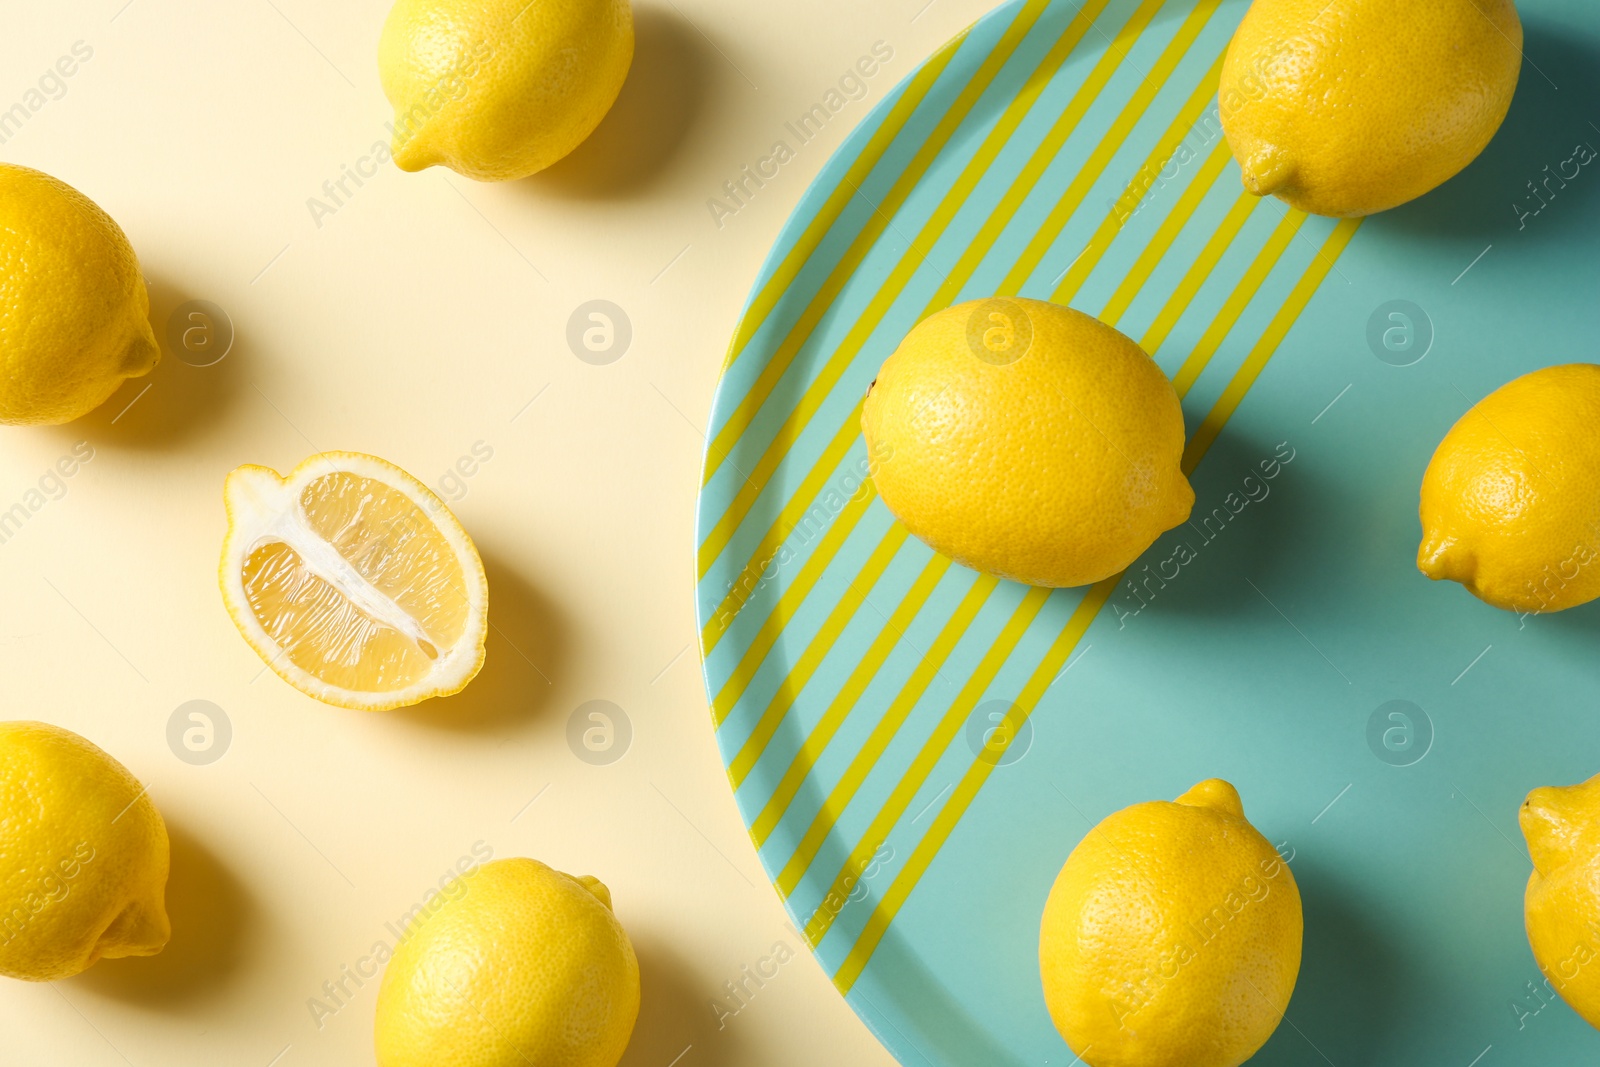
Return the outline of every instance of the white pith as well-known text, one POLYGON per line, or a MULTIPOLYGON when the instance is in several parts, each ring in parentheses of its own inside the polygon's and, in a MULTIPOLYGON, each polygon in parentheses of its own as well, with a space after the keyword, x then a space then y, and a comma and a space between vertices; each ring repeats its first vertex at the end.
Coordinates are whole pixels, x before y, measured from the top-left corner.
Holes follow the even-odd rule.
POLYGON ((431 659, 437 658, 436 645, 413 617, 356 571, 330 544, 320 538, 306 526, 297 500, 295 509, 279 514, 277 523, 246 548, 247 554, 267 543, 282 541, 295 550, 309 570, 326 582, 335 586, 363 612, 405 634, 431 659))

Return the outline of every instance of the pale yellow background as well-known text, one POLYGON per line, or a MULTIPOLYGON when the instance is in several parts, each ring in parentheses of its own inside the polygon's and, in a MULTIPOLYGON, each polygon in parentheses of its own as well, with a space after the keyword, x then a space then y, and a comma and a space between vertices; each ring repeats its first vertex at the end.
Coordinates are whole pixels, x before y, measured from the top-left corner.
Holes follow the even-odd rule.
POLYGON ((361 958, 475 842, 606 880, 642 957, 644 1007, 626 1063, 637 1067, 891 1063, 791 933, 740 824, 714 745, 693 642, 693 523, 704 430, 718 369, 753 277, 801 192, 855 123, 928 53, 983 12, 985 0, 640 0, 637 62, 617 108, 589 143, 550 173, 507 186, 480 186, 451 173, 382 171, 318 228, 305 201, 385 138, 388 113, 373 60, 386 2, 287 0, 0 0, 0 109, 9 108, 80 40, 94 55, 0 150, 0 158, 52 172, 98 201, 128 232, 151 284, 157 332, 181 300, 208 298, 230 314, 238 340, 220 365, 198 369, 171 358, 75 426, 0 431, 0 512, 18 502, 77 441, 90 442, 95 456, 0 549, 0 660, 5 718, 42 718, 88 735, 145 781, 173 831, 172 944, 160 958, 104 962, 77 979, 45 986, 0 980, 0 1025, 6 1063, 234 1067, 371 1064, 372 981, 318 1030, 306 1001, 361 958), (225 472, 246 461, 287 469, 318 448, 372 451, 434 484, 479 441, 494 451, 453 506, 485 555, 494 625, 485 670, 462 697, 402 712, 365 715, 318 705, 263 670, 225 615, 215 581, 225 472), (608 768, 581 763, 565 741, 572 710, 592 698, 616 702, 633 723, 632 749, 608 768), (572 310, 595 297, 620 304, 633 324, 632 347, 609 367, 581 363, 564 340, 572 310), (181 763, 165 740, 170 713, 194 698, 220 705, 234 725, 230 751, 209 767, 181 763), (895 55, 812 143, 800 147, 783 124, 809 109, 880 39, 895 55), (705 201, 783 138, 797 151, 780 175, 719 229, 705 201), (799 955, 719 1030, 710 999, 782 941, 799 955))

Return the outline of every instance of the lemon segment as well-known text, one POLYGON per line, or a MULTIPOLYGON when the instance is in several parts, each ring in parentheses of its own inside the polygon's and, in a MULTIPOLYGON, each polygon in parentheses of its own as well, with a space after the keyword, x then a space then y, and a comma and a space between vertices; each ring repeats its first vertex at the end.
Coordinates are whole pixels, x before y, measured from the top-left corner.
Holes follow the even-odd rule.
POLYGON ((469 537, 442 502, 414 478, 384 460, 356 453, 326 453, 311 457, 285 478, 264 467, 246 465, 229 474, 224 493, 230 523, 221 565, 222 592, 230 613, 252 647, 288 682, 317 699, 340 706, 380 711, 461 690, 482 665, 487 624, 487 588, 481 562, 469 537))
POLYGON ((343 472, 325 475, 312 481, 301 493, 301 505, 309 527, 420 628, 426 636, 417 638, 422 652, 432 658, 438 648, 453 645, 463 633, 469 611, 461 562, 438 526, 426 521, 417 506, 401 493, 376 480, 343 472), (398 529, 406 530, 406 537, 373 536, 375 531, 398 529))
POLYGON ((143 786, 126 768, 90 741, 66 729, 39 722, 0 722, 0 857, 0 976, 45 982, 74 976, 103 958, 154 955, 166 945, 172 931, 163 902, 171 857, 166 825, 143 786))
POLYGON ((252 552, 244 568, 244 583, 251 609, 275 644, 301 669, 314 673, 330 685, 355 691, 381 692, 408 687, 426 675, 432 663, 426 652, 433 647, 422 634, 408 634, 361 609, 338 585, 323 579, 286 543, 271 541, 252 552), (329 644, 341 646, 335 656, 326 655, 329 644))

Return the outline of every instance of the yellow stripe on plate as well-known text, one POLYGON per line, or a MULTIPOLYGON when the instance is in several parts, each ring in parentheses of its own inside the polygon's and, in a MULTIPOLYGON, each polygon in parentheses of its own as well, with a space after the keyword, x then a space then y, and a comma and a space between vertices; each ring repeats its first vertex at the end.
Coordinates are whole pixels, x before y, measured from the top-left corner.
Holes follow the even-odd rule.
POLYGON ((1215 353, 1273 269, 1307 217, 1305 213, 1290 209, 1280 221, 1265 244, 1225 301, 1220 312, 1213 320, 1174 377, 1174 387, 1184 396, 1215 353))
MULTIPOLYGON (((922 179, 937 156, 1048 7, 1048 0, 1030 0, 1017 14, 1008 29, 943 116, 872 215, 808 306, 709 444, 704 481, 708 483, 740 436, 745 432, 807 338, 886 228, 889 220, 922 179)), ((825 207, 832 208, 834 199, 843 197, 845 203, 857 194, 872 168, 851 167, 825 207)), ((747 338, 755 332, 741 327, 738 334, 747 338)), ((844 210, 841 202, 833 220, 844 210)), ((938 77, 937 70, 927 84, 938 77)), ((779 295, 771 297, 774 306, 779 295)), ((702 576, 708 563, 702 563, 702 576)))
MULTIPOLYGON (((786 864, 778 883, 779 893, 787 899, 813 860, 840 813, 849 802, 909 712, 909 704, 901 714, 888 716, 876 727, 867 748, 858 753, 847 774, 847 780, 834 790, 816 816, 796 852, 786 864)), ((1218 245, 1215 255, 1207 257, 1210 264, 1215 265, 1226 245, 1240 230, 1229 215, 1207 246, 1218 245)), ((1184 284, 1167 304, 1180 316, 1203 282, 1203 276, 1191 284, 1184 284)), ((787 803, 793 798, 792 793, 781 803, 785 805, 770 814, 764 810, 763 815, 775 825, 785 814, 787 803)), ((910 687, 911 705, 921 697, 927 679, 918 683, 914 674, 910 687)), ((903 692, 896 699, 897 708, 908 694, 903 692)), ((1180 398, 1187 391, 1186 387, 1179 391, 1180 398)), ((848 871, 848 867, 841 874, 841 880, 848 871)), ((992 586, 983 593, 985 599, 992 586)))
POLYGON ((1101 312, 1099 317, 1109 324, 1115 324, 1126 313, 1132 302, 1148 281, 1156 266, 1177 238, 1232 157, 1225 140, 1220 136, 1207 159, 1177 202, 1146 248, 1133 265, 1101 312))
MULTIPOLYGON (((857 401, 845 423, 849 433, 836 433, 787 505, 775 520, 758 546, 756 553, 742 570, 722 603, 701 629, 702 656, 708 655, 717 645, 733 620, 748 602, 748 595, 741 597, 740 591, 757 589, 758 578, 778 555, 784 542, 791 536, 805 514, 809 512, 827 480, 855 442, 864 399, 857 401)), ((862 512, 849 517, 842 515, 835 523, 840 543, 852 531, 862 512)), ((833 557, 820 546, 813 556, 819 567, 825 568, 833 557)))
POLYGON ((1300 314, 1359 228, 1361 219, 1344 219, 1336 226, 1325 240, 1316 258, 1297 284, 1283 307, 1273 319, 1257 345, 1253 348, 1187 446, 1183 459, 1186 471, 1193 468, 1208 449, 1296 321, 1300 314))
POLYGON ((833 828, 838 813, 843 811, 954 648, 999 580, 989 576, 979 576, 964 596, 959 605, 871 733, 813 819, 797 848, 775 882, 780 896, 787 899, 833 828))
MULTIPOLYGON (((837 989, 848 994, 899 911, 968 808, 1053 679, 1121 579, 1120 574, 1093 587, 1026 684, 1016 704, 1013 729, 997 734, 998 751, 975 759, 875 909, 834 978, 837 989)), ((1342 220, 1328 236, 1317 256, 1303 274, 1196 433, 1185 453, 1185 470, 1193 471, 1301 314, 1356 232, 1361 219, 1342 220)))
POLYGON ((735 791, 739 788, 765 748, 798 694, 803 689, 866 597, 869 589, 876 584, 908 536, 907 529, 896 521, 837 602, 814 637, 793 664, 738 753, 728 766, 728 775, 735 791))
MULTIPOLYGON (((1217 64, 1203 77, 1200 86, 1193 92, 1181 112, 1179 119, 1170 126, 1167 134, 1163 136, 1162 143, 1168 145, 1167 152, 1154 161, 1160 163, 1165 161, 1167 155, 1173 150, 1188 128, 1193 125, 1196 116, 1200 113, 1213 90, 1207 87, 1215 80, 1217 64)), ((753 750, 748 740, 741 750, 738 772, 732 776, 736 784, 742 782, 748 771, 759 759, 767 743, 781 721, 781 712, 776 719, 770 722, 770 730, 762 731, 758 738, 752 738, 759 742, 753 750)), ((768 829, 759 833, 752 831, 752 836, 756 838, 759 845, 770 831, 770 826, 777 825, 794 793, 780 790, 769 801, 765 807, 763 813, 768 829), (775 800, 779 806, 775 809, 773 805, 775 800)), ((855 440, 857 418, 852 418, 845 423, 835 435, 834 439, 825 451, 825 456, 846 448, 855 440)), ((1056 130, 1062 131, 1062 140, 1064 144, 1065 135, 1076 123, 1092 98, 1084 96, 1081 100, 1081 108, 1074 113, 1074 108, 1069 106, 1066 113, 1056 125, 1056 130)), ((1132 35, 1135 41, 1159 6, 1161 0, 1156 0, 1149 7, 1146 17, 1142 22, 1137 16, 1130 21, 1124 32, 1132 35)), ((1034 158, 1039 161, 1038 171, 1042 173, 1044 167, 1060 146, 1053 144, 1048 137, 1034 158)), ((1084 89, 1094 86, 1098 92, 1115 68, 1115 64, 1103 65, 1103 77, 1091 76, 1084 89)), ((1182 50, 1169 45, 1168 53, 1164 54, 1163 61, 1171 55, 1171 64, 1158 64, 1158 71, 1164 67, 1168 71, 1175 67, 1182 50)), ((1192 35, 1188 35, 1186 30, 1181 30, 1173 45, 1180 43, 1185 47, 1192 42, 1192 35)), ((796 494, 795 500, 807 500, 814 491, 808 495, 803 485, 802 492, 796 494)), ((797 762, 810 748, 815 734, 802 749, 802 756, 796 756, 797 762)), ((759 552, 755 562, 766 559, 770 551, 759 552)), ((1203 18, 1193 24, 1193 31, 1196 35, 1203 22, 1203 18)), ((871 681, 872 674, 868 673, 862 683, 863 686, 871 681)), ((808 479, 818 477, 819 470, 814 468, 808 479)), ((1149 91, 1152 97, 1160 87, 1158 83, 1149 91)), ((796 765, 792 764, 785 778, 795 772, 796 765)), ((1126 137, 1127 131, 1123 130, 1119 135, 1119 140, 1126 137)), ((975 270, 976 262, 982 258, 980 254, 971 264, 975 270)), ((827 743, 824 739, 817 747, 817 751, 827 743)), ((848 616, 842 620, 841 627, 849 622, 848 616)), ((956 189, 951 192, 961 189, 962 183, 958 181, 956 189)), ((1205 11, 1214 10, 1214 2, 1205 11)), ((994 232, 997 237, 1001 227, 997 227, 994 232)), ((1079 97, 1075 96, 1074 103, 1080 103, 1079 97)), ((938 220, 938 212, 930 223, 938 220)), ((787 711, 788 704, 784 704, 783 711, 787 711)), ((1151 81, 1148 77, 1145 84, 1150 85, 1151 81)), ((1190 19, 1195 19, 1195 15, 1192 11, 1190 19)), ((1120 54, 1126 56, 1126 48, 1120 54)), ((831 738, 831 730, 825 735, 831 738)), ((851 610, 858 606, 852 603, 851 610)), ((980 152, 978 159, 985 154, 980 152)), ((875 672, 876 665, 870 669, 875 672)), ((763 648, 762 655, 768 650, 763 648)), ((1106 57, 1102 56, 1102 65, 1106 57)), ((1019 196, 1016 202, 1021 203, 1019 196)), ((1018 187, 1014 184, 1013 191, 1018 187)), ((1108 138, 1113 133, 1107 133, 1108 138)), ((902 267, 907 262, 903 260, 902 267)), ((795 503, 792 499, 791 506, 795 503)))
MULTIPOLYGON (((850 861, 846 862, 845 869, 841 870, 830 887, 830 891, 824 899, 824 903, 813 916, 813 920, 805 927, 809 937, 811 933, 816 933, 819 937, 826 932, 827 927, 832 923, 832 914, 827 903, 831 897, 837 896, 838 890, 842 886, 846 879, 851 877, 851 864, 859 861, 859 855, 854 853, 850 861)), ((1005 644, 1006 633, 1002 632, 1002 640, 998 641, 989 651, 984 658, 984 663, 978 669, 982 671, 986 665, 992 663, 996 672, 1013 650, 1014 646, 1014 640, 1008 645, 1005 644)), ((915 791, 920 787, 920 781, 914 781, 915 777, 915 765, 910 772, 901 782, 896 788, 896 792, 891 797, 890 803, 891 809, 896 801, 896 797, 909 790, 910 795, 915 795, 915 791)), ((883 841, 874 840, 869 829, 869 834, 855 852, 858 853, 862 848, 866 848, 867 853, 873 853, 877 847, 883 841)), ((886 807, 885 811, 881 811, 874 823, 875 826, 886 816, 892 816, 888 820, 888 827, 893 827, 894 821, 898 821, 899 813, 895 813, 886 807)), ((1114 130, 1107 131, 1106 138, 1118 138, 1118 145, 1126 136, 1127 130, 1118 131, 1114 125, 1114 130)), ((952 707, 947 714, 947 722, 949 719, 950 715, 957 715, 958 709, 963 716, 972 709, 961 710, 956 707, 952 707)), ((786 871, 793 868, 795 863, 801 859, 800 853, 796 853, 794 857, 790 857, 790 862, 786 866, 786 871)), ((1018 612, 1011 622, 1015 622, 1025 609, 1023 608, 1029 608, 1029 601, 1024 600, 1024 605, 1018 607, 1018 612)), ((824 811, 824 813, 819 813, 819 819, 825 816, 830 825, 837 815, 824 811)), ((1074 194, 1070 188, 1065 197, 1076 197, 1082 201, 1082 191, 1074 194)), ((1202 109, 1208 96, 1202 96, 1198 99, 1197 110, 1202 109)), ((1226 240, 1230 240, 1234 234, 1238 234, 1235 228, 1224 241, 1224 246, 1226 246, 1226 240)), ((1190 293, 1182 298, 1185 301, 1195 295, 1194 293, 1190 293)), ((1005 632, 1010 632, 1011 625, 1009 621, 1005 632)), ((1210 78, 1214 71, 1214 68, 1205 76, 1210 78)), ((1198 26, 1194 26, 1194 33, 1198 35, 1198 26)), ((1190 94, 1190 102, 1194 102, 1194 94, 1190 94)), ((866 770, 868 774, 873 766, 867 766, 866 770)), ((806 865, 810 861, 811 857, 805 857, 806 865)), ((998 236, 998 229, 995 229, 994 238, 998 236)), ((909 803, 909 797, 905 798, 904 803, 909 803)), ((1176 66, 1176 59, 1173 59, 1173 66, 1176 66)), ((1194 18, 1194 13, 1190 13, 1190 18, 1194 18)), ((1130 23, 1136 21, 1136 19, 1130 19, 1130 23)), ((938 750, 942 753, 942 744, 938 750)), ((1175 300, 1169 304, 1176 304, 1175 300)), ((1034 607, 1034 611, 1037 611, 1037 606, 1034 607)), ((1104 147, 1104 141, 1102 141, 1102 147, 1104 147)), ((978 259, 982 258, 980 253, 978 259)), ((1154 96, 1154 90, 1151 95, 1154 96)), ((1021 635, 1018 635, 1017 641, 1021 635)), ((944 728, 943 724, 940 729, 944 728)), ((888 832, 887 828, 884 833, 888 832)), ((1016 189, 1015 185, 1012 189, 1016 189)), ((1151 13, 1154 14, 1154 9, 1151 13)), ((965 693, 965 688, 962 692, 965 693)))
MULTIPOLYGON (((864 692, 895 645, 899 634, 925 603, 932 587, 919 594, 927 569, 890 621, 890 629, 881 632, 838 696, 831 703, 783 774, 778 786, 750 828, 752 838, 759 850, 784 816, 807 775, 848 714, 854 701, 864 692)), ((1139 287, 1149 278, 1155 262, 1169 248, 1231 156, 1219 134, 1217 146, 1173 208, 1172 216, 1165 220, 1135 265, 1139 277, 1133 291, 1127 293, 1121 305, 1101 318, 1113 325, 1139 287)), ((1208 74, 1196 91, 1202 110, 1209 97, 1200 95, 1213 80, 1214 71, 1208 74)), ((940 574, 950 561, 937 555, 928 567, 941 566, 940 574)), ((1161 164, 1168 157, 1158 148, 1150 159, 1161 164)), ((1182 115, 1172 128, 1181 131, 1185 126, 1182 115)))
POLYGON ((848 171, 845 182, 835 189, 773 273, 752 299, 731 342, 723 366, 724 372, 759 330, 781 297, 794 282, 803 266, 841 215, 854 194, 854 190, 873 170, 947 67, 970 32, 970 26, 937 50, 915 74, 902 94, 848 171))
POLYGON ((855 878, 883 844, 966 721, 1051 594, 1049 589, 1029 588, 1001 632, 968 679, 889 796, 806 925, 803 935, 814 948, 824 937, 840 910, 830 907, 827 901, 840 899, 850 892, 855 878))
MULTIPOLYGON (((927 775, 948 744, 948 739, 935 750, 930 761, 919 767, 930 748, 940 736, 937 732, 925 745, 917 760, 906 773, 884 808, 874 820, 867 834, 836 877, 822 906, 814 914, 805 931, 809 939, 814 929, 817 937, 810 942, 814 947, 826 932, 839 911, 828 908, 826 901, 837 895, 862 861, 862 849, 869 856, 874 853, 904 813, 903 808, 921 787, 927 775), (890 809, 899 804, 902 809, 891 814, 890 809), (902 792, 907 793, 902 803, 898 798, 902 792)), ((1259 290, 1261 280, 1276 262, 1303 220, 1291 220, 1286 216, 1257 256, 1241 281, 1235 288, 1234 295, 1244 292, 1252 296, 1259 290)), ((1248 302, 1248 297, 1242 301, 1230 298, 1214 317, 1207 331, 1208 336, 1214 333, 1224 337, 1231 331, 1248 302)), ((1193 355, 1185 367, 1193 372, 1181 377, 1174 385, 1180 397, 1184 396, 1217 350, 1213 347, 1196 359, 1193 355)), ((1001 653, 994 669, 995 674, 1015 646, 1015 640, 1011 641, 1009 647, 1002 648, 1005 638, 1004 632, 980 665, 979 674, 983 673, 996 653, 1001 653)), ((967 691, 964 687, 962 695, 947 713, 945 720, 941 722, 941 730, 959 710, 963 719, 976 705, 976 696, 972 699, 970 707, 962 707, 967 691)), ((1115 580, 1107 580, 1112 582, 1111 588, 1115 587, 1115 580)), ((1193 468, 1185 467, 1186 474, 1193 468)), ((1196 285, 1192 288, 1197 291, 1200 286, 1196 285)), ((1223 229, 1228 227, 1225 219, 1223 229)), ((987 687, 987 680, 982 688, 987 687)))
MULTIPOLYGON (((870 505, 877 492, 869 479, 862 483, 858 493, 832 521, 816 550, 801 568, 792 584, 784 591, 742 655, 739 662, 712 702, 713 726, 720 727, 735 706, 755 672, 778 639, 787 623, 826 570, 829 562, 870 505)), ((742 608, 760 586, 751 586, 738 607, 742 608)))
POLYGON ((1069 304, 1132 216, 1132 210, 1123 210, 1137 183, 1144 182, 1141 196, 1153 182, 1145 179, 1152 173, 1157 174, 1175 154, 1180 143, 1196 125, 1206 106, 1216 93, 1223 55, 1219 54, 1136 174, 1134 181, 1128 184, 1082 252, 1062 276, 1050 299, 1056 303, 1069 304))
MULTIPOLYGON (((1064 195, 1060 198, 1001 284, 999 293, 1018 294, 1107 167, 1195 41, 1218 5, 1219 0, 1200 0, 1189 12, 1179 29, 1091 154, 1077 172, 1064 195)), ((1107 55, 1118 47, 1114 42, 1107 55)), ((1208 71, 1207 81, 1215 77, 1208 71)), ((1215 67, 1220 69, 1220 58, 1215 67)))
POLYGON ((1009 717, 1013 718, 1012 729, 995 733, 1000 751, 977 758, 965 774, 871 915, 833 979, 835 986, 843 993, 848 993, 903 904, 976 795, 1037 702, 1062 669, 1077 644, 1122 578, 1122 573, 1095 584, 1082 599, 1019 696, 1009 717))
MULTIPOLYGON (((815 414, 922 263, 924 247, 930 247, 939 239, 1065 60, 1069 56, 1109 0, 1090 0, 1035 70, 1024 90, 1013 100, 862 313, 860 317, 810 385, 700 547, 700 574, 703 578, 712 560, 724 550, 765 486, 815 414)), ((828 443, 822 456, 773 521, 734 584, 736 589, 749 584, 752 571, 759 574, 785 537, 787 529, 808 506, 842 453, 852 444, 858 431, 860 403, 828 443)), ((717 621, 732 618, 724 602, 702 628, 702 649, 710 651, 726 630, 717 621)), ((1075 110, 1070 107, 1057 124, 1058 128, 1075 110)))
MULTIPOLYGON (((1020 170, 1019 174, 920 315, 920 319, 951 305, 993 247, 1048 168, 1061 152, 1070 136, 1151 23, 1164 0, 1145 0, 1123 26, 1038 148, 1020 170)), ((1113 126, 1098 143, 1097 154, 1111 141, 1119 147, 1127 131, 1113 126)), ((1066 195, 1073 196, 1074 184, 1066 195)))
MULTIPOLYGON (((880 632, 840 693, 814 727, 750 829, 750 837, 760 849, 786 813, 805 778, 850 711, 850 702, 862 695, 896 643, 896 632, 880 632)), ((1165 221, 1134 265, 1131 284, 1125 281, 1100 316, 1114 326, 1173 242, 1232 156, 1218 133, 1215 147, 1165 221)), ((1205 109, 1216 79, 1216 66, 1207 72, 1145 166, 1164 164, 1188 127, 1194 125, 1194 108, 1205 109)), ((892 630, 904 630, 926 600, 926 593, 916 596, 920 578, 911 598, 901 605, 891 620, 892 630)), ((929 566, 950 564, 944 557, 935 557, 929 566)))
POLYGON ((824 750, 831 741, 952 564, 948 557, 933 554, 905 597, 888 619, 838 693, 825 710, 781 777, 778 785, 751 826, 750 834, 758 850, 763 847, 824 750))
POLYGON ((1247 192, 1242 192, 1189 269, 1140 341, 1140 346, 1148 353, 1153 354, 1161 348, 1174 325, 1189 306, 1199 289, 1209 277, 1259 203, 1259 198, 1247 192))

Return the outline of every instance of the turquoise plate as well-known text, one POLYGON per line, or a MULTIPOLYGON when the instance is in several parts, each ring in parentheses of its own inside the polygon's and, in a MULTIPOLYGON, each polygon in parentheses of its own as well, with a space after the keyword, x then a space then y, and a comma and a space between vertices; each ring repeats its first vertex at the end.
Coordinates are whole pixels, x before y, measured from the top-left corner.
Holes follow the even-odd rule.
POLYGON ((868 116, 805 195, 758 278, 717 390, 699 506, 698 621, 718 743, 761 861, 827 974, 901 1063, 992 1066, 1072 1063, 1044 1008, 1036 963, 1037 920, 1055 874, 1082 834, 1112 811, 1218 776, 1237 784, 1252 820, 1289 857, 1306 909, 1305 959, 1288 1016, 1253 1065, 1536 1067, 1600 1060, 1598 1035, 1545 988, 1524 939, 1520 901, 1530 866, 1515 815, 1530 787, 1583 780, 1600 769, 1600 606, 1520 619, 1416 572, 1418 484, 1435 444, 1473 402, 1515 375, 1553 363, 1596 360, 1600 313, 1600 18, 1581 0, 1525 0, 1526 59, 1511 116, 1482 158, 1432 195, 1361 223, 1310 217, 1245 195, 1216 125, 1216 69, 1246 0, 1011 0, 933 56, 868 116), (1056 299, 1112 322, 1149 349, 1182 393, 1197 502, 1192 521, 1162 537, 1125 575, 1089 589, 1042 591, 984 578, 910 539, 874 496, 857 420, 860 397, 902 335, 933 309, 994 293, 1056 299))

